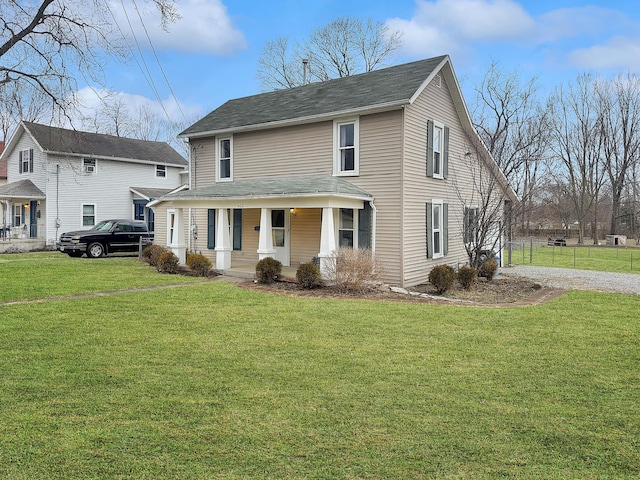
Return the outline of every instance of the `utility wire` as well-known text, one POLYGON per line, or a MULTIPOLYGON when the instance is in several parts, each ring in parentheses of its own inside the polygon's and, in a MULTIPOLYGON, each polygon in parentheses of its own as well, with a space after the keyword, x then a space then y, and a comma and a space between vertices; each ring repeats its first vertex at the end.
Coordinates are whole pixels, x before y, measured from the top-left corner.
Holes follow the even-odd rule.
POLYGON ((179 109, 185 122, 187 121, 186 115, 184 113, 180 105, 163 68, 154 46, 150 37, 142 16, 141 15, 137 5, 136 0, 131 0, 137 13, 146 35, 148 41, 157 63, 159 68, 175 102, 179 109))
POLYGON ((169 121, 172 121, 161 99, 152 77, 150 70, 146 62, 136 35, 132 25, 123 0, 121 0, 121 4, 130 29, 136 45, 137 50, 144 65, 144 70, 138 61, 135 54, 130 47, 129 47, 137 63, 161 107, 169 121))

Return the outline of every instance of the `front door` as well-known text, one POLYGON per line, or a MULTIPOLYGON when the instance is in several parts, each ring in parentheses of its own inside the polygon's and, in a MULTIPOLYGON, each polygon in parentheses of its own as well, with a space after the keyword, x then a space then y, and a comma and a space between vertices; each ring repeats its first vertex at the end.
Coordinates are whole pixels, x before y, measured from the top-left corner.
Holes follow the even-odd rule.
POLYGON ((287 210, 272 210, 272 235, 273 245, 275 252, 274 258, 281 262, 283 266, 290 266, 289 249, 289 218, 287 210))
POLYGON ((38 202, 33 199, 30 203, 30 219, 29 217, 30 225, 30 238, 37 238, 37 216, 38 202))

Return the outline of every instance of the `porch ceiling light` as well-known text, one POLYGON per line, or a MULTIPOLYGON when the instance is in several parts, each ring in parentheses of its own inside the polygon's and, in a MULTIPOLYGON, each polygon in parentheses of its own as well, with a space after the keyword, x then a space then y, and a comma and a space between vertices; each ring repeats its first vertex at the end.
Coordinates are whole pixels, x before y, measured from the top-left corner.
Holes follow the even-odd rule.
POLYGON ((295 216, 294 217, 297 215, 297 209, 295 208, 290 208, 290 212, 291 216, 295 216))

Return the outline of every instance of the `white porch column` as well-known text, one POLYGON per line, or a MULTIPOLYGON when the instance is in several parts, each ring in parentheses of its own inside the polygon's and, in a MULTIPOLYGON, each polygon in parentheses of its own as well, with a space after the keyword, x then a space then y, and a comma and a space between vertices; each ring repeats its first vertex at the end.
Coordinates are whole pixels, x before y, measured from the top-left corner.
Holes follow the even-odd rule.
POLYGON ((271 213, 271 209, 262 208, 261 213, 259 237, 259 243, 257 252, 259 256, 259 259, 275 256, 275 250, 273 246, 272 230, 271 213))
POLYGON ((216 211, 217 215, 216 224, 216 245, 215 249, 216 253, 216 269, 222 270, 231 268, 231 259, 232 247, 230 238, 228 213, 226 208, 218 208, 216 211))
POLYGON ((173 231, 173 238, 170 247, 172 251, 178 258, 181 265, 186 265, 186 253, 185 234, 184 209, 180 208, 175 209, 173 231))
POLYGON ((323 208, 322 217, 320 251, 318 255, 320 262, 320 270, 322 278, 329 280, 333 279, 335 272, 335 265, 337 254, 336 239, 335 232, 334 213, 333 208, 323 208))

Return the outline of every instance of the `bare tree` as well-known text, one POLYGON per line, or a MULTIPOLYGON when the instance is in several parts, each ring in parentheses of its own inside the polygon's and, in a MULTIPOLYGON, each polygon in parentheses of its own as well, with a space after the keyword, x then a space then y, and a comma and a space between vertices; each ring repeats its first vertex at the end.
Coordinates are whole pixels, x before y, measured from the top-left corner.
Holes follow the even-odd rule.
POLYGON ((0 86, 0 141, 7 141, 19 123, 23 120, 32 122, 47 121, 52 118, 53 113, 50 107, 47 103, 47 98, 41 90, 32 88, 28 85, 20 84, 8 83, 0 86))
POLYGON ((583 75, 577 79, 576 83, 566 88, 560 86, 552 97, 553 113, 553 150, 558 164, 552 173, 559 184, 565 185, 573 203, 578 224, 578 243, 584 244, 584 230, 588 214, 596 203, 603 183, 600 158, 602 146, 601 125, 602 121, 599 108, 594 100, 594 79, 588 75, 583 75))
POLYGON ((529 220, 540 171, 543 166, 543 160, 548 153, 549 135, 549 119, 548 110, 538 99, 537 78, 522 81, 517 70, 506 74, 495 61, 489 68, 479 85, 474 89, 476 93, 472 110, 473 122, 482 140, 520 198, 520 210, 522 228, 528 227, 529 220))
POLYGON ((620 210, 623 192, 640 154, 640 79, 634 74, 628 74, 624 76, 619 76, 610 81, 596 81, 595 88, 602 119, 601 126, 603 167, 607 174, 611 191, 611 213, 610 234, 618 233, 620 221, 620 210))
MULTIPOLYGON (((77 84, 76 78, 83 77, 98 83, 102 81, 102 55, 126 56, 126 49, 117 39, 123 37, 114 26, 109 2, 102 0, 85 1, 79 0, 43 0, 33 3, 16 0, 0 0, 0 87, 12 84, 27 85, 43 93, 52 105, 64 113, 71 107, 77 84)), ((148 0, 154 3, 161 13, 163 26, 178 17, 173 4, 173 0, 148 0)))
POLYGON ((264 91, 295 87, 303 84, 302 59, 310 60, 307 81, 322 81, 371 71, 384 66, 391 56, 401 46, 401 32, 391 31, 381 22, 375 22, 370 19, 365 21, 351 17, 341 17, 322 27, 314 30, 303 44, 290 45, 288 38, 282 37, 266 43, 260 58, 257 75, 264 91))
POLYGON ((479 139, 472 139, 463 158, 454 164, 450 163, 449 169, 456 168, 452 165, 460 165, 463 170, 450 175, 462 209, 459 216, 462 220, 461 229, 463 233, 465 249, 471 266, 478 269, 486 259, 487 252, 498 252, 501 248, 501 243, 510 226, 513 203, 513 191, 493 159, 488 155, 485 147, 479 139))

